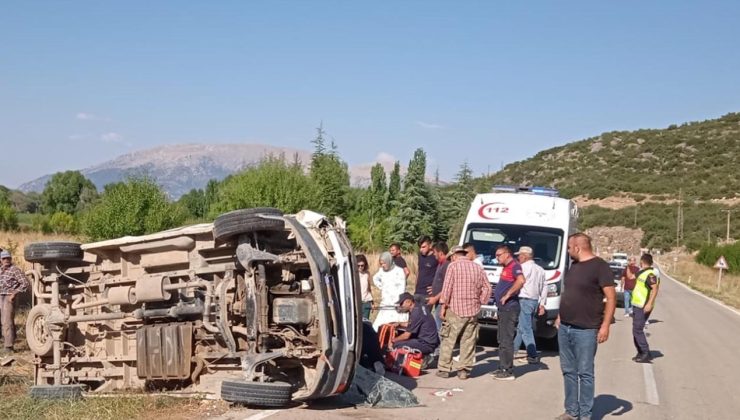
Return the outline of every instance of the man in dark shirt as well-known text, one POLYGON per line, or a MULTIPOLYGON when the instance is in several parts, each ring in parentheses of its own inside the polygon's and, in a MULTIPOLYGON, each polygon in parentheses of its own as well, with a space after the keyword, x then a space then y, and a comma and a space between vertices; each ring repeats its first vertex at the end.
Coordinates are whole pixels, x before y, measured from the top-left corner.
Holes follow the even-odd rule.
POLYGON ((418 263, 418 272, 415 289, 415 294, 419 297, 425 297, 429 295, 429 289, 432 285, 435 275, 438 262, 436 257, 433 252, 432 242, 430 236, 424 236, 417 241, 419 246, 418 263))
POLYGON ((520 309, 518 294, 525 281, 521 266, 513 256, 510 249, 506 245, 497 247, 495 254, 496 259, 503 267, 499 281, 494 292, 494 297, 497 308, 498 320, 499 368, 493 374, 494 379, 510 381, 515 378, 512 371, 513 367, 513 356, 514 350, 513 345, 516 333, 520 309))
POLYGON ((406 278, 407 280, 410 273, 407 264, 405 260, 401 255, 401 246, 397 243, 392 243, 389 248, 389 252, 393 259, 393 263, 397 266, 403 269, 406 278))
POLYGON ((400 334, 391 341, 395 348, 406 347, 419 350, 425 356, 434 352, 440 342, 435 322, 431 314, 424 305, 417 304, 414 299, 414 296, 409 293, 404 293, 399 296, 398 304, 401 311, 409 312, 409 318, 407 323, 397 323, 396 326, 405 328, 405 332, 400 334))
POLYGON ((607 262, 593 254, 590 237, 582 233, 576 233, 568 238, 568 253, 574 261, 565 276, 558 318, 555 325, 558 329, 558 338, 561 368, 563 373, 565 396, 564 400, 565 412, 556 418, 563 420, 570 420, 591 417, 594 399, 594 360, 598 344, 606 342, 609 336, 609 329, 614 315, 616 304, 616 294, 611 270, 607 262))
POLYGON ((434 255, 436 256, 438 264, 435 273, 434 279, 429 290, 430 297, 427 300, 427 304, 434 306, 433 314, 438 330, 442 327, 442 320, 440 317, 440 305, 438 304, 441 294, 447 269, 450 263, 448 258, 449 248, 446 242, 440 241, 434 245, 434 255))

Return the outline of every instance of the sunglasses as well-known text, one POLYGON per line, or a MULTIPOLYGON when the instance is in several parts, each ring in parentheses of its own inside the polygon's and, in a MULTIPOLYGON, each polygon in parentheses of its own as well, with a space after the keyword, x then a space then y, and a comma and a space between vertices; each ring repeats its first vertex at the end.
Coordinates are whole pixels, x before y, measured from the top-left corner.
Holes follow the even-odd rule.
POLYGON ((503 252, 495 254, 496 259, 497 258, 507 254, 507 252, 503 252))

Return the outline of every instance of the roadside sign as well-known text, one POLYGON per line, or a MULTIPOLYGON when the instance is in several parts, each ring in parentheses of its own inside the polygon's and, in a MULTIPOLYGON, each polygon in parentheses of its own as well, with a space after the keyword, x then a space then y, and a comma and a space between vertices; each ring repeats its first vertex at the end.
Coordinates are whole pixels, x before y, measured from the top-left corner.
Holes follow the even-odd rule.
POLYGON ((715 268, 727 270, 729 267, 726 260, 724 256, 720 256, 720 257, 715 264, 714 267, 715 268))
POLYGON ((723 270, 727 270, 729 267, 727 262, 724 256, 720 256, 720 257, 715 264, 714 267, 715 268, 719 269, 718 281, 717 286, 717 291, 720 292, 721 290, 721 282, 722 278, 723 270))

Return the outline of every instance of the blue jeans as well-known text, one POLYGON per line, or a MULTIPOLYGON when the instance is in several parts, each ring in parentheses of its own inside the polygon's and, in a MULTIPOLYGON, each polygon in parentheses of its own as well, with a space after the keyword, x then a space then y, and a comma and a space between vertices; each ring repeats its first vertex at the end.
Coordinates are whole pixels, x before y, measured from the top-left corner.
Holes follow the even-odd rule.
POLYGON ((625 314, 630 314, 633 312, 631 303, 631 299, 632 291, 630 290, 625 290, 623 291, 624 299, 624 308, 625 314))
POLYGON ((440 317, 441 308, 441 304, 436 304, 434 307, 433 314, 433 318, 434 318, 437 329, 438 333, 439 332, 442 325, 443 321, 440 317))
POLYGON ((561 323, 558 332, 558 338, 561 368, 563 374, 565 399, 564 404, 566 413, 577 418, 590 418, 593 406, 595 386, 594 375, 594 361, 597 348, 597 329, 585 329, 561 323))
POLYGON ((368 319, 369 321, 370 317, 372 308, 373 301, 369 301, 367 302, 362 302, 362 314, 364 319, 368 319))
POLYGON ((520 304, 521 310, 519 314, 518 327, 515 339, 514 340, 514 352, 518 351, 521 346, 522 342, 524 342, 528 357, 533 358, 537 358, 537 351, 534 337, 533 322, 539 307, 538 300, 532 299, 520 298, 520 304))

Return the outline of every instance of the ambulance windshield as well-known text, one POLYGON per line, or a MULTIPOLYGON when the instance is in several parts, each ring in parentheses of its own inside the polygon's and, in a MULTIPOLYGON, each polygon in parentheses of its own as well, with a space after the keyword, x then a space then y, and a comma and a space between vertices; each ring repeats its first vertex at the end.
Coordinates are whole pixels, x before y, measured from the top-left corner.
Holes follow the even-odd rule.
POLYGON ((491 266, 499 265, 494 256, 496 247, 503 245, 507 246, 515 253, 521 246, 528 246, 532 248, 534 253, 534 261, 544 269, 551 270, 558 268, 560 264, 560 258, 562 251, 564 232, 559 229, 534 226, 480 223, 471 223, 466 233, 464 242, 473 244, 478 254, 482 256, 484 265, 491 266))

